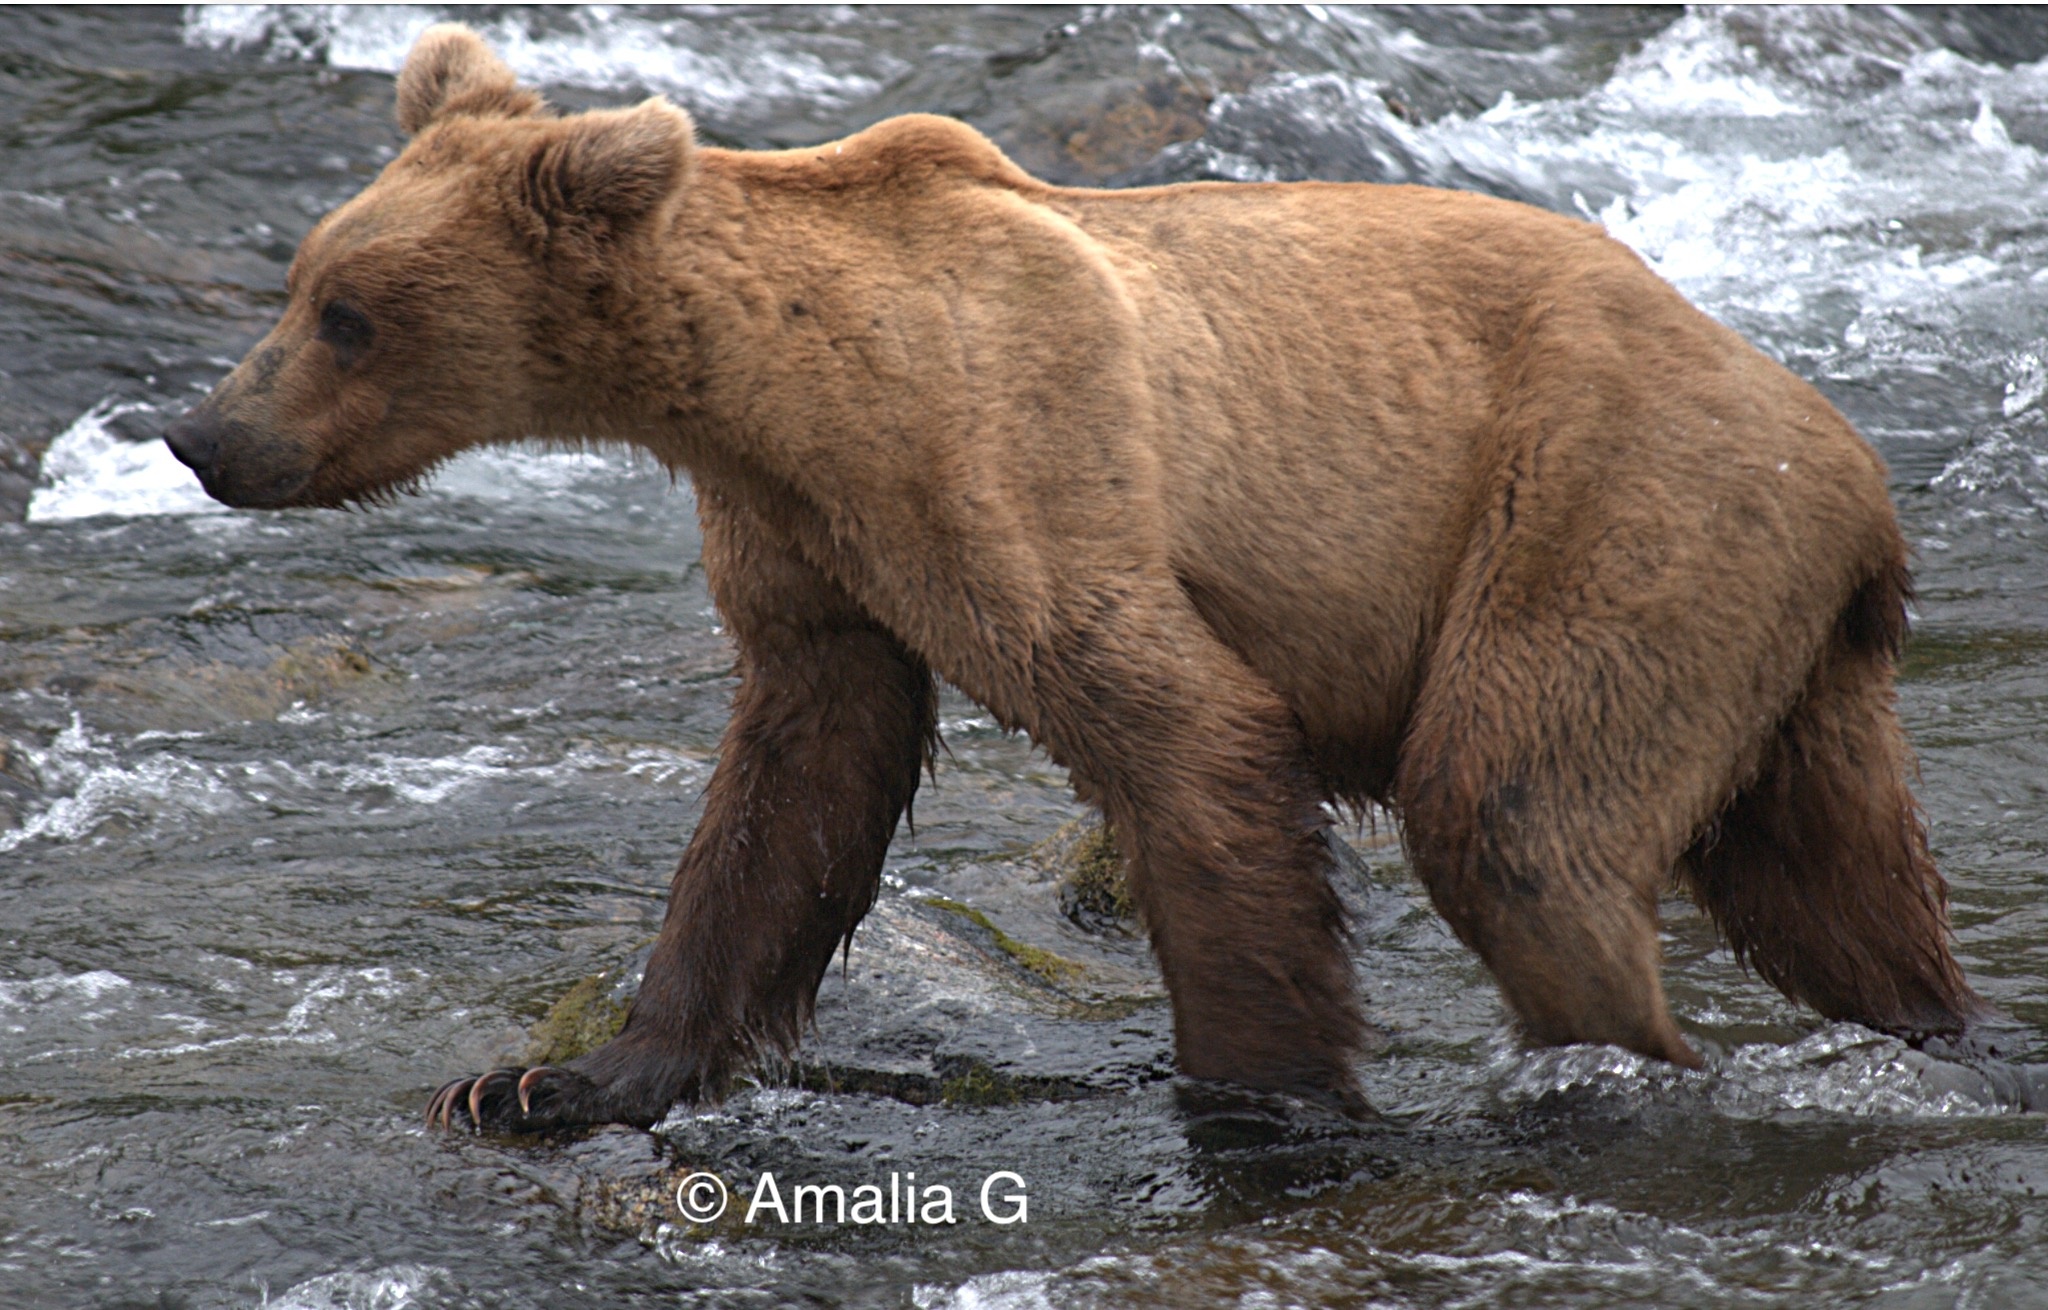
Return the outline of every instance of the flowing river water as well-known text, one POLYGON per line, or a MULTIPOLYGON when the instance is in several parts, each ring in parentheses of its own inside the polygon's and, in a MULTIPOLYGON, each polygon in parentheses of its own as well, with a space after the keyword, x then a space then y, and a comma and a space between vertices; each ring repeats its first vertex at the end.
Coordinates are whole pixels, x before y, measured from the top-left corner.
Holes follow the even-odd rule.
POLYGON ((581 977, 627 967, 653 930, 725 721, 731 654, 703 585, 689 488, 624 455, 515 450, 465 456, 420 496, 365 513, 226 513, 150 440, 267 327, 297 238, 395 153, 391 74, 432 9, 0 10, 0 1304, 43 1307, 1094 1306, 2036 1306, 2048 1304, 2048 1159, 2039 1037, 2048 1009, 2048 533, 2048 20, 2022 10, 488 9, 463 14, 564 107, 669 94, 721 145, 807 145, 910 109, 965 117, 1045 177, 1108 186, 1203 178, 1405 180, 1476 189, 1598 219, 1703 307, 1825 390, 1888 458, 1921 589, 1900 697, 1966 969, 2009 1020, 1999 1058, 1941 1059, 1801 1011, 1740 970, 1682 901, 1665 904, 1671 1001, 1711 1067, 1684 1075, 1608 1049, 1519 1050, 1484 972, 1435 918, 1379 823, 1342 829, 1361 984, 1380 1037, 1363 1073, 1382 1125, 1194 1132, 1176 1107, 1164 1003, 1141 942, 1071 923, 1034 847, 1078 815, 1059 770, 955 696, 941 713, 948 750, 891 853, 883 902, 826 988, 805 1062, 661 1128, 527 1142, 426 1132, 419 1108, 440 1079, 519 1055, 529 1028, 581 977), (744 1222, 761 1174, 794 1184, 949 1186, 957 1223, 744 1222), (663 1193, 694 1170, 719 1174, 738 1200, 718 1221, 690 1224, 663 1193), (996 1170, 996 1214, 1021 1185, 1028 1216, 998 1224, 977 1199, 996 1170))

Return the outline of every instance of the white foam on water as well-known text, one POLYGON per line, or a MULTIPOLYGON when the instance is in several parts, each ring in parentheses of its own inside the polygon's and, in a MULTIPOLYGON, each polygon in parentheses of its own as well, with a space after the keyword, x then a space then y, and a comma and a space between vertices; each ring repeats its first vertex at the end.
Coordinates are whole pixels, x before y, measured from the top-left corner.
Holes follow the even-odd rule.
POLYGON ((503 746, 478 745, 450 757, 424 757, 374 753, 360 761, 313 760, 299 765, 282 759, 243 767, 245 784, 267 797, 273 789, 288 788, 314 796, 381 790, 412 804, 435 805, 477 782, 515 776, 517 753, 503 746))
POLYGON ((150 822, 170 813, 221 815, 241 804, 240 797, 209 769, 166 748, 131 760, 120 759, 112 749, 97 742, 76 713, 71 724, 44 749, 29 748, 24 752, 32 769, 53 790, 70 789, 39 812, 31 813, 20 826, 0 833, 0 853, 11 851, 34 839, 73 842, 89 838, 105 821, 123 815, 150 822))
POLYGON ((75 712, 72 723, 46 747, 23 750, 26 761, 56 798, 14 828, 0 832, 0 854, 34 841, 73 842, 92 839, 102 824, 122 815, 150 825, 221 815, 247 805, 271 805, 281 793, 295 793, 322 807, 338 795, 374 794, 411 806, 435 806, 474 786, 491 783, 537 783, 559 788, 588 773, 613 774, 661 787, 701 780, 711 767, 705 760, 671 748, 641 744, 574 744, 558 760, 536 760, 515 745, 480 744, 448 756, 417 756, 375 752, 358 759, 282 760, 211 767, 179 753, 179 745, 194 734, 144 733, 126 742, 126 756, 85 727, 75 712))
POLYGON ((297 763, 280 759, 242 766, 235 782, 260 801, 278 790, 296 791, 316 800, 340 794, 385 793, 412 805, 435 805, 472 786, 494 782, 536 782, 558 787, 570 784, 579 774, 612 773, 659 786, 701 779, 711 767, 705 760, 672 748, 640 744, 607 745, 582 742, 573 744, 558 760, 536 760, 516 744, 480 744, 448 756, 414 756, 377 752, 357 760, 318 759, 297 763))
POLYGON ((616 751, 579 743, 566 754, 557 771, 599 772, 616 771, 661 787, 677 781, 693 781, 704 778, 710 767, 705 759, 674 748, 655 745, 635 746, 616 751))
POLYGON ((2026 444, 2002 428, 1985 434, 1943 468, 1930 484, 1939 489, 1955 489, 1983 498, 2002 491, 2023 507, 2029 518, 2048 513, 2048 450, 2026 444))
POLYGON ((74 975, 48 975, 21 981, 0 981, 0 1008, 17 1008, 48 1003, 59 998, 77 998, 90 1002, 108 994, 131 986, 130 980, 116 973, 105 970, 94 970, 74 975))
POLYGON ((2005 417, 2011 419, 2030 409, 2037 408, 2048 393, 2048 360, 2044 360, 2044 352, 2048 352, 2048 341, 2042 341, 2014 353, 2007 361, 2008 380, 2005 385, 2001 407, 2005 417))
POLYGON ((1495 1093, 1502 1103, 1516 1106, 1582 1087, 1632 1097, 1652 1093, 1703 1098, 1716 1114, 1740 1120, 1816 1113, 1869 1118, 1964 1118, 2015 1113, 2023 1107, 2003 1101, 1988 1077, 1964 1065, 1930 1057, 1899 1040, 1853 1024, 1833 1024, 1789 1045, 1762 1043, 1740 1046, 1704 1072, 1691 1072, 1612 1046, 1577 1046, 1502 1054, 1495 1093))
POLYGON ((1645 113, 1676 111, 1692 114, 1709 113, 1751 118, 1780 116, 1800 111, 1762 71, 1755 53, 1741 45, 1713 15, 1694 9, 1622 60, 1602 93, 1611 105, 1645 113))
MULTIPOLYGON (((130 980, 112 971, 100 969, 76 974, 51 974, 26 979, 0 980, 0 1038, 26 1035, 36 1028, 60 1031, 66 1041, 76 1041, 83 1026, 94 1024, 134 1005, 145 988, 137 988, 130 980)), ((23 1061, 42 1057, 12 1051, 8 1058, 23 1061)))
POLYGON ((378 754, 359 764, 315 763, 307 772, 334 777, 343 793, 385 788, 401 799, 417 805, 436 805, 475 782, 514 776, 517 754, 500 746, 478 745, 451 757, 412 757, 378 754))
MULTIPOLYGON (((520 15, 469 21, 524 82, 605 90, 639 86, 659 90, 706 111, 731 112, 786 101, 827 108, 852 103, 879 92, 886 78, 909 70, 897 60, 866 51, 873 68, 852 73, 799 46, 786 34, 757 32, 742 22, 686 12, 659 14, 622 12, 615 6, 591 5, 561 9, 551 16, 553 29, 536 34, 528 20, 520 15)), ((220 49, 259 48, 274 58, 322 60, 331 67, 396 72, 421 31, 454 15, 435 6, 263 5, 196 5, 188 9, 183 36, 188 44, 220 49)))
POLYGON ((444 1267, 402 1263, 367 1271, 329 1273, 306 1279, 273 1299, 266 1290, 255 1304, 269 1310, 404 1310, 419 1303, 423 1294, 453 1293, 458 1290, 451 1274, 444 1267))
MULTIPOLYGON (((1381 1307, 1580 1303, 1588 1287, 1601 1288, 1601 1304, 1694 1304, 1683 1291, 1703 1293, 1700 1304, 1722 1304, 1731 1247, 1724 1235, 1650 1214, 1572 1197, 1519 1190, 1470 1198, 1470 1209, 1447 1199, 1445 1209, 1459 1211, 1450 1232, 1433 1230, 1382 1246, 1366 1230, 1303 1246, 1241 1233, 1208 1235, 1143 1252, 1092 1257, 1039 1282, 1018 1305, 1101 1304, 1124 1287, 1200 1286, 1205 1301, 1254 1309, 1341 1303, 1381 1307)), ((1894 1261, 1835 1243, 1802 1240, 1774 1243, 1765 1241, 1774 1270, 1890 1269, 1894 1261)), ((935 1307, 1006 1302, 967 1302, 945 1288, 920 1288, 914 1304, 935 1307)))
POLYGON ((2019 1107, 2002 1105, 1987 1079, 1965 1066, 1932 1058, 1898 1040, 1855 1025, 1837 1023, 1788 1046, 1762 1045, 1741 1046, 1732 1053, 1712 1093, 1715 1110, 1732 1118, 1762 1118, 1788 1112, 1812 1111, 1861 1117, 1957 1118, 2009 1113, 2019 1107))
POLYGON ((126 517, 228 513, 230 509, 208 495, 195 477, 161 441, 131 442, 109 430, 108 421, 128 413, 156 411, 146 403, 101 401, 73 422, 52 443, 44 457, 38 486, 34 490, 25 516, 31 524, 108 515, 126 517))
POLYGON ((1054 1303, 1049 1294, 1053 1276, 1047 1273, 1031 1271, 1002 1271, 977 1276, 953 1288, 927 1284, 913 1287, 910 1301, 919 1310, 1052 1310, 1054 1303))
POLYGON ((2008 409, 2008 422, 1979 433, 1929 482, 1932 489, 1958 496, 1962 503, 1958 511, 1966 518, 1996 517, 2033 524, 2048 520, 2048 413, 2039 408, 2039 394, 2028 395, 2040 384, 2027 376, 2031 370, 2022 362, 2017 394, 2008 383, 2008 402, 2016 397, 2023 403, 2008 409))
MULTIPOLYGON (((1472 1216, 1466 1221, 1485 1234, 1487 1249, 1471 1252, 1374 1250, 1375 1258, 1389 1269, 1481 1276, 1487 1304, 1501 1293, 1500 1273, 1518 1282, 1536 1276, 1589 1276, 1608 1285, 1673 1288, 1687 1285, 1708 1292, 1724 1285, 1723 1263, 1729 1250, 1725 1237, 1708 1228, 1696 1228, 1665 1217, 1572 1196, 1517 1190, 1483 1200, 1484 1217, 1472 1216)), ((1802 1240, 1767 1244, 1776 1263, 1790 1268, 1854 1266, 1881 1271, 1893 1263, 1888 1255, 1874 1255, 1837 1243, 1802 1240)))
POLYGON ((279 16, 273 6, 246 4, 188 5, 184 15, 182 34, 185 44, 213 49, 240 49, 272 39, 271 32, 279 16))

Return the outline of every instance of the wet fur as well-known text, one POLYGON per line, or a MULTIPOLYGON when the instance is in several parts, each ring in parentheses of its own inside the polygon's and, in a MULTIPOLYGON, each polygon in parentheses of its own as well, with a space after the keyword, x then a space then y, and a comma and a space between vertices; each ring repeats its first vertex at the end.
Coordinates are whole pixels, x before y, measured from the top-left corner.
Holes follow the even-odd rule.
POLYGON ((1596 227, 1480 196, 1401 187, 1196 185, 1104 194, 1042 185, 963 124, 913 115, 814 149, 758 154, 697 147, 685 116, 664 103, 555 119, 466 31, 431 29, 399 79, 400 114, 415 140, 375 184, 306 238, 280 327, 212 397, 187 432, 227 442, 201 477, 231 503, 324 505, 389 495, 466 446, 530 437, 636 443, 696 483, 709 581, 741 652, 735 713, 642 990, 619 1039, 573 1066, 450 1083, 433 1110, 510 1127, 655 1118, 801 1036, 822 973, 873 901, 885 852, 933 748, 935 673, 1041 744, 1112 823, 1172 998, 1184 1072, 1354 1105, 1362 1018, 1319 831, 1326 801, 1393 805, 1419 877, 1537 1042, 1607 1041, 1687 1065, 1698 1061, 1664 1009, 1655 900, 1676 869, 1763 977, 1828 1014, 1915 1035, 1960 1028, 1979 1006, 1950 957, 1942 890, 1904 782, 1912 767, 1890 701, 1907 582, 1881 462, 1820 395, 1691 307, 1596 227), (318 341, 321 304, 341 296, 366 316, 384 346, 345 356, 318 341))

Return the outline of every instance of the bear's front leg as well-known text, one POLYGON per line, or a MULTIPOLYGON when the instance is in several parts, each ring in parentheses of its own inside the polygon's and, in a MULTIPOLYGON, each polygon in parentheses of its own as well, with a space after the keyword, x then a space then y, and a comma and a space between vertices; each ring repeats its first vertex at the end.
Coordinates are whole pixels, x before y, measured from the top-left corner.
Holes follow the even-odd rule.
POLYGON ((872 905, 888 843, 916 788, 935 730, 936 694, 928 669, 824 577, 783 546, 760 522, 699 487, 707 572, 724 616, 739 642, 741 682, 703 816, 674 879, 664 924, 624 1029, 611 1043, 563 1066, 500 1070, 446 1084, 428 1104, 428 1121, 519 1133, 603 1122, 651 1126, 683 1096, 717 1093, 729 1075, 765 1048, 788 1050, 797 1043, 830 958, 872 905))

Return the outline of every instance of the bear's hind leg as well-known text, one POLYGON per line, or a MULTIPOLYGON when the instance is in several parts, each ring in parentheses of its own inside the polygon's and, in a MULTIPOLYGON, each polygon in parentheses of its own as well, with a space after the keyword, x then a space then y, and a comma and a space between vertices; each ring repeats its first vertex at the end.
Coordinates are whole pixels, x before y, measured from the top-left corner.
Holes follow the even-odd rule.
POLYGON ((1949 949, 1945 884, 1932 862, 1906 781, 1911 758, 1892 707, 1892 654, 1903 627, 1902 595, 1897 580, 1879 578, 1857 594, 1811 673, 1805 691, 1768 742, 1760 768, 1679 865, 1685 879, 1740 958, 1780 990, 1832 1019, 1854 1021, 1909 1038, 1958 1032, 1985 1008, 1966 983, 1949 949))
POLYGON ((1511 776, 1423 777, 1409 769, 1397 787, 1409 857, 1437 908, 1459 937, 1485 961, 1527 1037, 1539 1044, 1608 1043, 1685 1067, 1700 1067, 1700 1058, 1679 1032, 1664 1003, 1656 906, 1657 890, 1669 877, 1652 844, 1626 829, 1604 829, 1579 801, 1511 776))
POLYGON ((1715 740, 1716 718, 1682 719, 1684 699, 1673 691, 1683 674, 1660 644, 1665 636, 1625 614, 1583 618, 1553 591, 1518 606, 1479 603, 1454 616, 1438 642, 1404 737, 1393 790, 1410 864, 1453 931, 1484 960, 1528 1038, 1539 1044, 1608 1043, 1689 1068, 1701 1062, 1668 1013, 1662 983, 1657 901, 1680 855, 1727 782, 1735 749, 1730 732, 1715 740))
POLYGON ((1162 597, 1127 597, 1102 609, 1037 675, 1046 713, 1033 732, 1068 769, 1084 797, 1100 804, 1127 858, 1130 888, 1172 999, 1178 1065, 1185 1075, 1309 1097, 1357 1114, 1365 1109, 1352 1066, 1364 1036, 1340 903, 1328 880, 1330 857, 1323 836, 1322 795, 1299 724, 1278 693, 1219 641, 1176 589, 1162 597))

